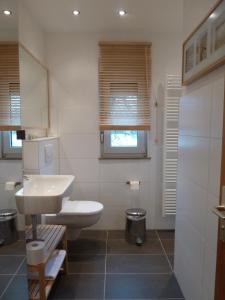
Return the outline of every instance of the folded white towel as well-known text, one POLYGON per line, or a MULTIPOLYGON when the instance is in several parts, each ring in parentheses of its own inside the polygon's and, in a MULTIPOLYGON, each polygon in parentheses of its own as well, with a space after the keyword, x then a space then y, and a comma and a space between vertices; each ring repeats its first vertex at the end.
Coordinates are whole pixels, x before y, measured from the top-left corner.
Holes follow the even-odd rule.
MULTIPOLYGON (((51 280, 55 279, 56 278, 63 263, 66 255, 66 251, 64 250, 55 250, 50 257, 46 265, 45 266, 45 278, 51 280)), ((29 272, 28 274, 28 278, 31 279, 37 279, 38 277, 38 273, 36 272, 29 272)))

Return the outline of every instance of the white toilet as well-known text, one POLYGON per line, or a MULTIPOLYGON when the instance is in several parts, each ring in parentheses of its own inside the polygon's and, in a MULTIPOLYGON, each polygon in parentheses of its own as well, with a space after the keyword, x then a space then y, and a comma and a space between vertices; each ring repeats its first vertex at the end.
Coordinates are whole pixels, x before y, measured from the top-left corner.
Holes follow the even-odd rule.
POLYGON ((67 226, 67 231, 68 239, 71 240, 76 239, 79 235, 80 232, 83 228, 88 227, 97 223, 101 216, 104 207, 101 203, 94 201, 85 201, 71 200, 68 198, 64 198, 62 205, 62 209, 59 214, 48 214, 44 215, 44 224, 59 224, 67 226))

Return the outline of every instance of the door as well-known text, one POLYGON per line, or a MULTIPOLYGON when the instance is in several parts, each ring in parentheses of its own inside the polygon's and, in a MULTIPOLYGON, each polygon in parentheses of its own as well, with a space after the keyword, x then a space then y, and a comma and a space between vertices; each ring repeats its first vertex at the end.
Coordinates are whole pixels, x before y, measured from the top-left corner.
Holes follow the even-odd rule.
POLYGON ((220 206, 214 209, 214 213, 218 216, 219 220, 218 240, 217 251, 217 266, 216 273, 215 296, 215 300, 225 300, 225 110, 224 108, 223 125, 223 129, 222 152, 221 175, 220 201, 220 206))

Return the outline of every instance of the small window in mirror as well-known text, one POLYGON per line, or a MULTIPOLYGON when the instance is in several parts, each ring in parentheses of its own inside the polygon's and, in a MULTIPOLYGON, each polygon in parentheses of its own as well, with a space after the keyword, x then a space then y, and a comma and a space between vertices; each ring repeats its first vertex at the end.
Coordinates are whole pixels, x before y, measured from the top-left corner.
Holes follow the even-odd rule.
POLYGON ((1 147, 2 151, 1 156, 2 159, 21 159, 22 157, 22 141, 17 139, 16 131, 7 131, 5 132, 1 132, 1 147))
POLYGON ((10 134, 10 142, 11 148, 21 148, 22 146, 22 141, 17 139, 17 135, 16 131, 11 131, 10 134))

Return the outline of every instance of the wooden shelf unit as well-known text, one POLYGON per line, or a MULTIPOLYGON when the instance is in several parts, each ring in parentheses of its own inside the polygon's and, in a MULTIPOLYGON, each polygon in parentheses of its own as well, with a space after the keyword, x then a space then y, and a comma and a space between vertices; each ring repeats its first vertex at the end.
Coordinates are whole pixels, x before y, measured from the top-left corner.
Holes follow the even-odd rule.
MULTIPOLYGON (((66 231, 66 227, 61 225, 39 225, 37 229, 38 239, 44 240, 46 247, 46 255, 43 263, 36 265, 27 265, 28 275, 34 273, 38 277, 34 279, 28 279, 29 300, 45 300, 47 299, 56 278, 53 279, 45 278, 45 271, 46 265, 51 256, 56 249, 61 249, 66 251, 66 255, 62 265, 62 268, 58 271, 61 271, 66 274, 68 273, 67 245, 66 231)), ((26 228, 26 240, 31 239, 32 235, 32 230, 31 226, 26 228)))

